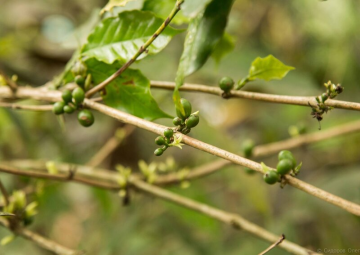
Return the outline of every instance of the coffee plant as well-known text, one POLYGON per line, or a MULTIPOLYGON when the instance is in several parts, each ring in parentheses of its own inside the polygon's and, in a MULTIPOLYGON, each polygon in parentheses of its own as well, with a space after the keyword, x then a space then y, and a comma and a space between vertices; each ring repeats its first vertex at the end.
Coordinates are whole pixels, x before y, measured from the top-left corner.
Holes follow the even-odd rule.
MULTIPOLYGON (((36 63, 22 62, 21 54, 0 60, 0 125, 2 136, 0 160, 0 201, 1 254, 279 254, 355 254, 358 250, 358 227, 360 214, 358 172, 342 171, 346 164, 359 165, 358 135, 343 143, 333 138, 360 131, 359 121, 342 124, 353 116, 343 110, 360 111, 360 102, 339 100, 343 97, 351 99, 359 90, 351 86, 359 76, 349 63, 335 62, 336 50, 324 60, 319 58, 321 50, 336 41, 340 55, 355 58, 352 64, 359 68, 359 45, 350 45, 352 26, 337 28, 337 23, 331 25, 333 18, 342 23, 337 8, 350 13, 360 10, 360 4, 354 1, 348 3, 307 1, 305 5, 276 1, 267 3, 229 0, 111 0, 98 10, 94 1, 60 2, 78 18, 86 13, 87 21, 75 28, 67 17, 53 14, 42 18, 41 36, 36 31, 36 46, 32 43, 22 47, 38 58, 63 61, 43 84, 38 80, 48 68, 44 64, 39 71, 36 63), (308 20, 302 9, 333 10, 312 24, 295 26, 292 22, 308 20), (324 69, 334 63, 338 69, 332 69, 357 78, 344 78, 324 69), (238 234, 220 228, 218 221, 244 233, 238 234), (259 46, 263 41, 266 46, 255 53, 248 44, 259 46), (316 49, 315 36, 328 38, 316 49), (310 51, 316 51, 316 61, 308 64, 310 51), (319 88, 299 87, 305 83, 312 83, 319 88), (35 244, 22 246, 21 237, 35 244), (327 28, 304 37, 322 25, 327 28), (314 74, 311 79, 302 80, 306 73, 314 74), (329 168, 337 164, 340 168, 336 173, 329 168), (226 69, 221 64, 231 59, 226 69), (321 151, 313 143, 323 144, 321 151), (160 81, 164 76, 173 81, 160 81), (280 42, 273 38, 285 36, 280 42), (286 85, 291 81, 299 86, 286 85), (284 104, 277 108, 272 104, 284 104), (209 204, 217 204, 223 210, 209 204), (122 215, 120 225, 117 216, 122 215)), ((26 14, 29 20, 38 18, 28 5, 9 1, 0 12, 8 23, 16 23, 17 16, 9 19, 4 10, 18 8, 18 17, 26 14)), ((0 57, 9 55, 18 46, 0 29, 0 57)), ((14 38, 31 38, 35 30, 17 31, 14 24, 14 38)), ((359 23, 358 15, 348 15, 359 23)))

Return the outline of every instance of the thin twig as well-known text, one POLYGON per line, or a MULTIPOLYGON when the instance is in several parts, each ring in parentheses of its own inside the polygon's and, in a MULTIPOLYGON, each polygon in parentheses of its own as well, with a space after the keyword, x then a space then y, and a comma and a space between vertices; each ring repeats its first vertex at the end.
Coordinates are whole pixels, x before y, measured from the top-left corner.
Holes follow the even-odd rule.
POLYGON ((90 160, 87 164, 88 166, 95 167, 99 166, 122 142, 127 137, 135 130, 134 126, 127 126, 121 130, 124 130, 124 134, 120 137, 118 135, 118 131, 116 131, 116 134, 109 139, 103 146, 90 160))
POLYGON ((285 240, 285 236, 283 233, 281 237, 280 238, 280 239, 270 246, 265 250, 258 255, 263 255, 265 254, 280 244, 285 240))
MULTIPOLYGON (((232 226, 237 229, 241 229, 269 242, 274 242, 278 239, 277 235, 273 234, 251 222, 248 221, 237 214, 228 213, 226 212, 175 194, 155 186, 148 184, 137 177, 133 176, 128 179, 128 184, 132 187, 155 196, 175 203, 188 208, 194 210, 232 226)), ((76 166, 77 170, 72 180, 68 180, 64 178, 59 179, 57 175, 55 179, 46 169, 45 163, 36 161, 29 160, 5 162, 5 164, 0 164, 0 171, 6 170, 6 172, 22 176, 24 175, 31 176, 26 173, 38 173, 35 177, 39 177, 49 179, 54 179, 60 181, 76 181, 87 185, 102 186, 107 189, 114 190, 118 190, 121 188, 117 181, 118 174, 112 171, 101 169, 96 169, 91 167, 78 165, 76 166), (18 168, 14 166, 26 167, 26 169, 18 168), (10 167, 8 164, 15 165, 10 167)), ((292 242, 286 241, 280 247, 294 254, 304 255, 317 254, 292 242)), ((63 177, 68 176, 70 164, 61 163, 56 165, 59 172, 63 177)))
POLYGON ((12 103, 0 102, 0 107, 11 108, 11 109, 22 110, 39 111, 51 111, 53 107, 53 105, 26 105, 16 104, 12 103))
MULTIPOLYGON (((12 231, 14 232, 14 233, 27 239, 33 242, 39 246, 45 249, 60 255, 79 255, 84 253, 85 252, 72 250, 61 245, 55 242, 29 230, 25 228, 20 228, 20 227, 12 231)), ((0 218, 0 225, 11 230, 11 227, 9 223, 4 219, 0 218)))
POLYGON ((8 206, 10 202, 8 193, 1 180, 0 181, 0 190, 3 196, 4 200, 4 205, 7 206, 8 206))
MULTIPOLYGON (((241 91, 231 90, 227 98, 232 98, 230 97, 262 101, 273 103, 289 104, 293 105, 297 105, 309 107, 308 103, 316 105, 317 103, 314 96, 306 97, 295 96, 277 95, 260 93, 241 91)), ((195 84, 185 84, 179 88, 180 90, 192 92, 200 92, 215 95, 221 96, 224 92, 219 88, 214 86, 210 86, 195 84)), ((328 99, 325 103, 326 105, 331 107, 344 109, 360 111, 360 103, 328 99)), ((175 86, 175 82, 159 81, 151 81, 151 87, 165 89, 169 90, 173 90, 175 86)))
POLYGON ((175 6, 169 15, 166 19, 153 35, 145 42, 130 60, 127 61, 120 69, 110 76, 105 80, 93 88, 89 90, 86 94, 86 97, 89 98, 95 94, 96 93, 103 89, 111 82, 123 73, 131 64, 135 62, 138 57, 145 52, 146 52, 147 49, 153 42, 165 29, 171 21, 180 10, 181 8, 181 4, 185 1, 183 0, 177 0, 175 6))
MULTIPOLYGON (((291 138, 285 140, 263 145, 254 146, 252 158, 267 156, 280 152, 282 150, 287 150, 292 149, 297 147, 330 139, 335 137, 342 136, 360 131, 360 121, 356 121, 349 123, 318 132, 306 134, 291 138)), ((156 179, 155 183, 161 185, 176 183, 180 182, 184 180, 189 180, 202 177, 216 172, 226 166, 231 165, 231 162, 221 159, 206 164, 193 169, 189 174, 182 179, 176 173, 160 176, 156 179)))
MULTIPOLYGON (((232 226, 236 229, 243 230, 252 234, 255 236, 260 238, 269 242, 274 242, 278 240, 278 236, 273 234, 249 221, 248 221, 239 215, 231 213, 226 212, 181 196, 177 194, 173 193, 147 183, 138 179, 134 179, 129 182, 138 189, 162 199, 166 200, 185 207, 203 214, 232 226)), ((304 248, 298 245, 288 241, 285 241, 278 246, 284 249, 291 253, 296 254, 308 255, 311 254, 319 254, 304 248)))

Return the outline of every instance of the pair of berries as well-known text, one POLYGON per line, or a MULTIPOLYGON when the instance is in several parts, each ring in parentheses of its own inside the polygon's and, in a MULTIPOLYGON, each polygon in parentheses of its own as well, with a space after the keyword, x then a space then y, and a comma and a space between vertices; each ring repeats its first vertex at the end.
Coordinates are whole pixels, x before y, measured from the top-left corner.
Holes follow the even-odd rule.
MULTIPOLYGON (((85 93, 83 89, 79 87, 76 87, 72 92, 69 90, 64 90, 62 94, 62 100, 64 101, 56 102, 53 107, 53 112, 57 115, 59 115, 65 113, 69 114, 73 113, 76 109, 82 108, 82 104, 85 98, 85 93)), ((85 109, 81 109, 78 114, 78 120, 81 125, 85 127, 87 127, 91 126, 94 122, 94 117, 90 110, 85 109)))
POLYGON ((297 164, 296 160, 291 152, 286 150, 282 150, 278 155, 278 159, 279 161, 277 165, 276 171, 272 170, 267 171, 263 177, 265 182, 269 184, 274 184, 279 181, 281 180, 281 176, 285 175, 291 172, 292 170, 296 175, 301 165, 297 166, 295 165, 297 164))
POLYGON ((199 119, 198 112, 192 113, 192 107, 191 103, 187 100, 183 98, 181 98, 180 102, 183 108, 184 112, 183 113, 180 109, 176 108, 176 112, 177 116, 173 120, 173 125, 178 126, 177 130, 182 133, 184 134, 188 134, 191 130, 191 128, 193 128, 198 125, 199 121, 199 119))
POLYGON ((164 152, 169 146, 169 145, 174 139, 173 140, 174 131, 171 129, 169 128, 165 130, 163 134, 165 135, 163 136, 159 136, 155 139, 155 143, 160 146, 162 146, 154 151, 154 154, 157 156, 161 156, 164 152))

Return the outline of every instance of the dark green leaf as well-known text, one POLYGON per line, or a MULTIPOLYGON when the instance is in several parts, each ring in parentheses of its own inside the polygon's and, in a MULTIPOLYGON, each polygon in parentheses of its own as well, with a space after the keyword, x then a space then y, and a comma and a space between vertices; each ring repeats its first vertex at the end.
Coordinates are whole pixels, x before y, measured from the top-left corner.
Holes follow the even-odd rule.
MULTIPOLYGON (((172 118, 171 116, 163 112, 158 106, 156 102, 153 98, 150 91, 150 82, 139 70, 127 69, 121 76, 117 78, 106 87, 106 93, 103 97, 105 104, 144 119, 151 120, 161 118, 172 118)), ((95 59, 91 58, 86 61, 88 71, 92 76, 94 82, 98 84, 117 71, 121 65, 117 62, 111 65, 106 64, 95 59)))
POLYGON ((185 42, 184 49, 180 62, 178 74, 180 76, 187 76, 194 72, 204 65, 206 61, 223 35, 227 22, 227 18, 234 0, 213 0, 208 5, 204 11, 192 20, 189 26, 185 42))
POLYGON ((212 0, 206 7, 204 11, 197 15, 190 23, 185 41, 184 50, 180 60, 180 62, 175 82, 177 83, 174 92, 173 99, 177 108, 182 112, 184 111, 180 103, 180 98, 178 90, 181 85, 183 84, 185 76, 189 75, 197 70, 204 65, 223 35, 227 22, 227 18, 234 0, 212 0))
MULTIPOLYGON (((87 42, 82 49, 81 53, 83 56, 94 57, 98 60, 110 64, 114 63, 116 61, 124 62, 132 58, 133 56, 148 39, 152 37, 155 31, 160 27, 163 22, 163 20, 151 14, 153 13, 134 10, 120 13, 118 17, 113 17, 105 19, 97 26, 92 34, 88 38, 87 42)), ((170 41, 173 36, 183 31, 175 29, 168 26, 156 39, 148 48, 148 54, 155 54, 162 50, 170 41)), ((144 58, 147 54, 142 54, 138 59, 144 58)))

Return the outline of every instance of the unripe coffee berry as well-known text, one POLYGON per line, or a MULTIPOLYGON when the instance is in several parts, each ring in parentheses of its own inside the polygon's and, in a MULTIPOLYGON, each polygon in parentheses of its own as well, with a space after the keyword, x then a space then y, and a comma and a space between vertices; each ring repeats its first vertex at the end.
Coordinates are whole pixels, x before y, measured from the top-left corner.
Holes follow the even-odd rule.
POLYGON ((67 104, 71 102, 72 100, 72 94, 70 90, 64 90, 62 93, 62 97, 63 101, 67 104))
POLYGON ((228 77, 223 77, 219 82, 219 87, 226 93, 231 92, 229 91, 233 88, 234 84, 234 80, 232 78, 228 77))
POLYGON ((81 125, 85 127, 87 127, 91 126, 94 122, 94 117, 90 110, 84 109, 78 113, 78 120, 81 125))
POLYGON ((56 115, 60 115, 60 114, 64 113, 63 107, 64 109, 65 104, 62 100, 61 102, 56 102, 53 106, 53 111, 56 115))
POLYGON ((166 143, 165 139, 163 138, 165 137, 159 136, 155 139, 155 142, 156 144, 162 146, 160 145, 165 145, 166 143))
POLYGON ((164 150, 161 148, 159 148, 154 151, 154 155, 159 156, 161 156, 163 154, 164 150))
POLYGON ((169 139, 173 136, 174 131, 171 129, 169 128, 164 131, 164 136, 169 139))
POLYGON ((274 184, 279 181, 280 177, 278 173, 272 170, 268 171, 263 177, 264 181, 269 184, 274 184))
POLYGON ((80 104, 84 101, 85 95, 85 93, 83 89, 79 87, 78 87, 74 89, 72 93, 73 98, 76 104, 80 104))
POLYGON ((80 86, 83 87, 84 87, 85 83, 85 78, 83 76, 79 75, 78 74, 75 78, 75 83, 80 86))
POLYGON ((182 122, 181 118, 177 117, 176 116, 173 120, 173 124, 176 126, 178 126, 182 124, 182 122))
POLYGON ((65 105, 63 109, 65 113, 70 114, 74 112, 75 110, 75 108, 69 105, 65 105))
POLYGON ((182 106, 184 110, 184 113, 186 114, 182 114, 182 112, 177 108, 176 107, 176 112, 177 116, 183 120, 187 119, 190 116, 192 109, 191 103, 187 100, 183 98, 182 97, 180 101, 182 106))
POLYGON ((199 116, 197 115, 191 114, 193 115, 191 115, 186 119, 185 123, 186 127, 190 129, 198 125, 199 121, 199 116))
POLYGON ((280 160, 277 165, 277 173, 281 175, 284 175, 290 172, 293 167, 293 162, 289 159, 285 158, 285 159, 280 160))

